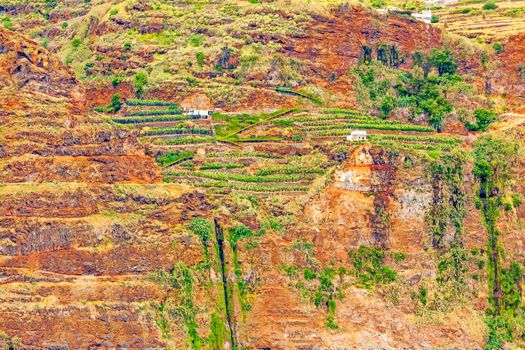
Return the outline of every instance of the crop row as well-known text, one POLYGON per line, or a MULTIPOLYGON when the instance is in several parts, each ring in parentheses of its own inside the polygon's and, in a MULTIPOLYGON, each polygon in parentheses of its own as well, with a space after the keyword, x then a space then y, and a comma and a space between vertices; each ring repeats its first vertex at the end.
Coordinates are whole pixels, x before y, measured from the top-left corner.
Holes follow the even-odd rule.
POLYGON ((258 171, 256 175, 263 176, 275 174, 323 174, 326 172, 320 168, 315 168, 293 167, 275 167, 273 168, 266 168, 258 171))
POLYGON ((174 102, 165 101, 157 100, 147 100, 131 99, 127 99, 125 102, 126 105, 131 106, 169 106, 178 107, 180 103, 174 102))
POLYGON ((213 143, 217 140, 213 137, 209 136, 189 136, 185 137, 166 139, 157 139, 153 141, 154 144, 161 145, 175 145, 196 144, 209 143, 213 143))
POLYGON ((378 141, 374 144, 391 148, 397 148, 411 150, 425 151, 429 151, 438 150, 447 152, 451 150, 451 146, 446 144, 434 144, 430 143, 426 144, 422 143, 418 143, 400 142, 400 143, 393 141, 378 141))
POLYGON ((322 110, 326 113, 331 114, 346 114, 350 115, 354 114, 361 114, 362 112, 355 110, 342 109, 334 108, 329 108, 322 110))
POLYGON ((144 130, 141 134, 145 136, 160 135, 173 135, 192 134, 207 135, 211 135, 212 133, 209 129, 191 128, 184 128, 175 127, 171 128, 156 128, 144 130))
POLYGON ((170 109, 168 110, 147 110, 133 111, 125 112, 124 115, 129 117, 134 116, 140 117, 143 116, 151 116, 172 115, 178 115, 182 114, 182 110, 176 109, 170 109))
POLYGON ((262 136, 258 137, 253 137, 241 138, 237 139, 232 137, 231 141, 236 142, 254 143, 263 142, 280 141, 284 140, 283 139, 279 137, 267 136, 262 136))
MULTIPOLYGON (((318 132, 322 135, 325 131, 329 133, 333 131, 343 131, 349 129, 370 129, 379 130, 402 131, 410 131, 427 132, 431 132, 435 130, 431 127, 416 125, 400 124, 402 125, 394 124, 378 124, 356 123, 348 123, 350 124, 340 125, 325 126, 307 127, 304 129, 307 131, 314 132, 318 132)), ((344 132, 340 133, 344 135, 344 132)))
POLYGON ((201 182, 193 183, 194 186, 208 188, 216 187, 217 188, 229 188, 235 190, 243 191, 260 192, 299 192, 308 191, 309 186, 305 185, 278 185, 266 186, 250 184, 238 184, 229 182, 221 181, 205 181, 201 182))
POLYGON ((387 140, 396 141, 419 142, 427 143, 426 142, 447 144, 451 145, 455 145, 461 143, 461 140, 455 137, 450 137, 428 136, 404 135, 383 134, 379 135, 375 134, 373 135, 369 135, 369 139, 375 141, 387 140))
MULTIPOLYGON (((316 115, 300 116, 280 119, 275 121, 275 123, 282 123, 286 122, 290 123, 297 122, 301 123, 321 121, 343 120, 347 120, 366 121, 370 120, 387 121, 385 120, 374 117, 368 116, 363 114, 357 115, 349 115, 333 114, 331 115, 316 115)), ((389 120, 389 122, 397 123, 401 123, 401 122, 389 120)))
POLYGON ((122 124, 137 124, 146 123, 159 122, 178 121, 189 120, 200 119, 203 117, 197 116, 156 116, 152 117, 124 118, 113 118, 112 120, 117 123, 122 124))
POLYGON ((218 153, 211 153, 206 156, 209 158, 235 158, 252 157, 256 158, 277 159, 281 159, 282 157, 278 155, 275 155, 258 152, 248 152, 234 151, 230 151, 232 152, 218 153))
POLYGON ((211 170, 230 169, 234 169, 243 168, 245 164, 240 164, 230 163, 226 164, 220 163, 205 163, 198 169, 203 170, 211 170))
POLYGON ((339 122, 343 122, 355 124, 360 124, 367 125, 365 124, 380 125, 410 125, 396 120, 385 120, 377 118, 369 117, 350 117, 346 119, 334 119, 329 121, 325 120, 310 121, 302 123, 302 126, 309 127, 322 126, 339 125, 337 124, 333 124, 339 122))
POLYGON ((245 182, 264 183, 287 182, 294 182, 314 179, 310 174, 298 174, 284 175, 286 174, 264 176, 254 175, 239 174, 219 172, 190 171, 189 171, 167 171, 164 175, 171 176, 180 176, 204 178, 221 181, 234 181, 245 182))

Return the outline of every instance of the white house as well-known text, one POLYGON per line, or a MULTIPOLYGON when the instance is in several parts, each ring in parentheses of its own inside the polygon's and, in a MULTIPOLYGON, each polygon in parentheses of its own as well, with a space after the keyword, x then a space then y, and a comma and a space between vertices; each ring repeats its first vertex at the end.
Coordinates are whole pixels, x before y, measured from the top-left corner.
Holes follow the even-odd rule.
POLYGON ((425 5, 430 6, 439 6, 444 7, 456 4, 460 1, 458 0, 425 0, 425 5))
POLYGON ((432 19, 432 11, 430 10, 424 10, 419 13, 413 13, 412 16, 419 20, 420 20, 428 24, 430 24, 432 19))
POLYGON ((353 130, 350 135, 347 135, 347 141, 366 141, 367 139, 367 131, 361 130, 353 130))
POLYGON ((204 110, 190 109, 185 113, 188 115, 201 118, 208 118, 211 116, 212 112, 211 110, 204 110))

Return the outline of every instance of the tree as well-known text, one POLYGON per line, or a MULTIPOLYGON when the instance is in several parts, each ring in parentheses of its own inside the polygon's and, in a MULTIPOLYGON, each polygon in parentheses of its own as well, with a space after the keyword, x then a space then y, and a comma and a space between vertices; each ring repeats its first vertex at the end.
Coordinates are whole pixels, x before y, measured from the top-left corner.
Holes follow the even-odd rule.
POLYGON ((413 53, 413 57, 414 65, 418 66, 422 69, 424 73, 424 77, 428 77, 427 76, 430 71, 432 67, 432 63, 429 57, 422 53, 422 52, 417 51, 413 53))
POLYGON ((144 72, 140 72, 136 74, 135 75, 133 79, 133 85, 135 89, 136 96, 139 98, 142 98, 144 93, 144 87, 147 83, 148 81, 147 76, 144 72))
POLYGON ((498 119, 495 113, 489 110, 483 109, 477 109, 474 113, 476 120, 476 125, 468 122, 466 124, 468 130, 473 131, 486 131, 490 125, 498 119))
POLYGON ((432 52, 431 58, 430 60, 433 66, 437 68, 439 75, 447 74, 454 74, 458 66, 453 56, 453 54, 450 50, 445 48, 446 49, 434 49, 432 52))
POLYGON ((119 111, 122 107, 121 99, 121 95, 119 94, 114 94, 111 99, 110 108, 111 110, 115 112, 119 111))

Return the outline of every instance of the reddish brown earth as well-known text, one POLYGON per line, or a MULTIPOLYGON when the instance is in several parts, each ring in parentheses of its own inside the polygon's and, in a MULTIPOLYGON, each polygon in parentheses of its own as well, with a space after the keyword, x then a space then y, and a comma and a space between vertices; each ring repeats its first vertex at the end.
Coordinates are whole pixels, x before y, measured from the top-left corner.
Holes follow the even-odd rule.
POLYGON ((525 113, 525 37, 525 33, 522 33, 509 37, 504 45, 504 51, 497 56, 499 61, 496 69, 494 73, 494 92, 504 95, 515 106, 514 110, 519 113, 525 113))
MULTIPOLYGON (((91 87, 88 94, 68 69, 35 43, 0 28, 0 140, 0 330, 10 337, 18 337, 24 349, 68 349, 117 348, 146 349, 188 346, 184 326, 178 322, 172 323, 173 340, 164 339, 157 323, 158 303, 167 301, 171 291, 150 281, 149 274, 181 262, 194 266, 203 260, 201 242, 184 227, 192 218, 218 216, 225 227, 229 226, 228 211, 243 213, 229 201, 211 204, 212 197, 178 184, 161 184, 160 170, 138 142, 134 133, 116 128, 96 114, 89 114, 86 101, 103 102, 116 91, 130 97, 131 86, 123 85, 117 90, 103 93, 91 87)), ((427 250, 431 240, 425 217, 433 196, 433 185, 422 163, 405 169, 403 160, 374 147, 347 147, 346 157, 325 185, 297 203, 287 197, 283 203, 264 202, 272 214, 284 216, 297 210, 301 216, 281 234, 271 231, 260 238, 259 246, 250 250, 240 243, 239 261, 250 290, 251 311, 243 313, 234 302, 235 337, 250 349, 331 349, 338 348, 481 349, 487 334, 481 318, 486 308, 486 281, 469 279, 471 288, 465 302, 456 304, 449 310, 428 314, 419 314, 412 295, 436 276, 437 253, 427 250), (301 299, 301 293, 292 286, 296 281, 282 272, 282 265, 307 266, 308 259, 314 259, 323 265, 349 266, 348 251, 363 244, 374 244, 407 254, 405 262, 388 261, 402 277, 394 289, 369 290, 352 286, 344 278, 336 284, 345 288, 345 297, 337 301, 336 321, 341 328, 333 331, 325 327, 326 312, 301 299), (313 243, 311 256, 292 247, 301 238, 313 243)), ((342 11, 331 18, 319 18, 303 38, 290 38, 285 52, 309 61, 312 77, 336 72, 345 87, 333 85, 333 91, 343 95, 351 83, 342 75, 358 61, 362 45, 397 42, 406 58, 403 68, 410 65, 409 53, 415 49, 428 50, 441 44, 440 33, 422 24, 393 17, 365 16, 362 10, 342 11)), ((525 249, 521 238, 523 209, 515 213, 507 213, 502 225, 509 228, 502 242, 511 256, 520 256, 525 249)), ((244 109, 291 105, 294 99, 269 91, 261 93, 251 88, 235 108, 244 109)), ((467 202, 465 247, 484 249, 487 235, 472 201, 467 202)), ((195 287, 198 309, 198 333, 209 335, 209 316, 218 300, 202 283, 195 287)), ((256 146, 252 149, 284 154, 307 154, 312 147, 256 146)), ((157 98, 174 99, 181 91, 167 86, 151 94, 157 98)), ((209 100, 191 90, 179 95, 207 107, 209 100)), ((231 252, 226 252, 229 282, 235 283, 231 252)), ((248 217, 244 223, 253 229, 261 227, 256 217, 248 217)), ((218 268, 212 267, 208 280, 219 281, 218 268)), ((522 178, 523 161, 515 170, 516 178, 522 178)), ((465 178, 465 187, 474 188, 473 178, 465 178)), ((454 232, 447 232, 444 240, 451 240, 454 232)), ((336 151, 319 148, 329 156, 336 151)), ((521 182, 514 189, 523 193, 521 182)))
POLYGON ((0 284, 0 330, 9 336, 17 336, 24 349, 44 349, 131 348, 138 349, 164 347, 148 305, 164 298, 166 294, 157 285, 144 279, 147 273, 170 268, 177 260, 192 263, 199 258, 200 250, 191 248, 193 239, 173 232, 172 228, 208 211, 210 207, 202 196, 175 185, 153 185, 161 182, 160 171, 151 157, 147 156, 133 133, 115 128, 97 115, 87 114, 85 91, 70 71, 38 45, 16 34, 0 29, 0 139, 0 284), (174 241, 177 245, 178 254, 173 252, 174 241))

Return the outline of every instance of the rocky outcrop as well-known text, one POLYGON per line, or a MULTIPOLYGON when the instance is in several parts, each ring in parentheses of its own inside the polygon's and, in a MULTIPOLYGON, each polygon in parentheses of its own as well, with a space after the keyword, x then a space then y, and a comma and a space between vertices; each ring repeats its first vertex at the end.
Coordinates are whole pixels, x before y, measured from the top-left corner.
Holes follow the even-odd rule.
POLYGON ((164 295, 157 285, 146 281, 149 272, 170 268, 177 261, 193 262, 201 258, 192 239, 172 231, 172 226, 179 225, 208 210, 205 199, 191 194, 186 188, 171 185, 160 189, 153 185, 161 181, 160 170, 144 150, 133 133, 116 128, 101 117, 88 111, 84 89, 67 67, 37 44, 14 33, 0 29, 0 178, 0 328, 3 336, 18 338, 20 347, 26 349, 82 349, 96 347, 113 348, 158 348, 164 345, 148 305, 162 299, 164 295), (173 248, 175 242, 181 251, 175 255, 173 248))
POLYGON ((525 62, 525 33, 519 33, 508 38, 504 45, 504 51, 496 56, 496 68, 492 75, 493 79, 488 82, 491 92, 500 94, 506 96, 516 112, 525 112, 525 66, 523 62, 525 62))
POLYGON ((84 88, 76 79, 71 71, 39 45, 9 31, 0 30, 0 92, 3 98, 0 102, 2 144, 0 152, 0 182, 20 182, 79 181, 105 183, 126 182, 160 182, 160 172, 150 157, 146 156, 134 134, 116 128, 102 119, 100 115, 92 115, 88 113, 84 88))

